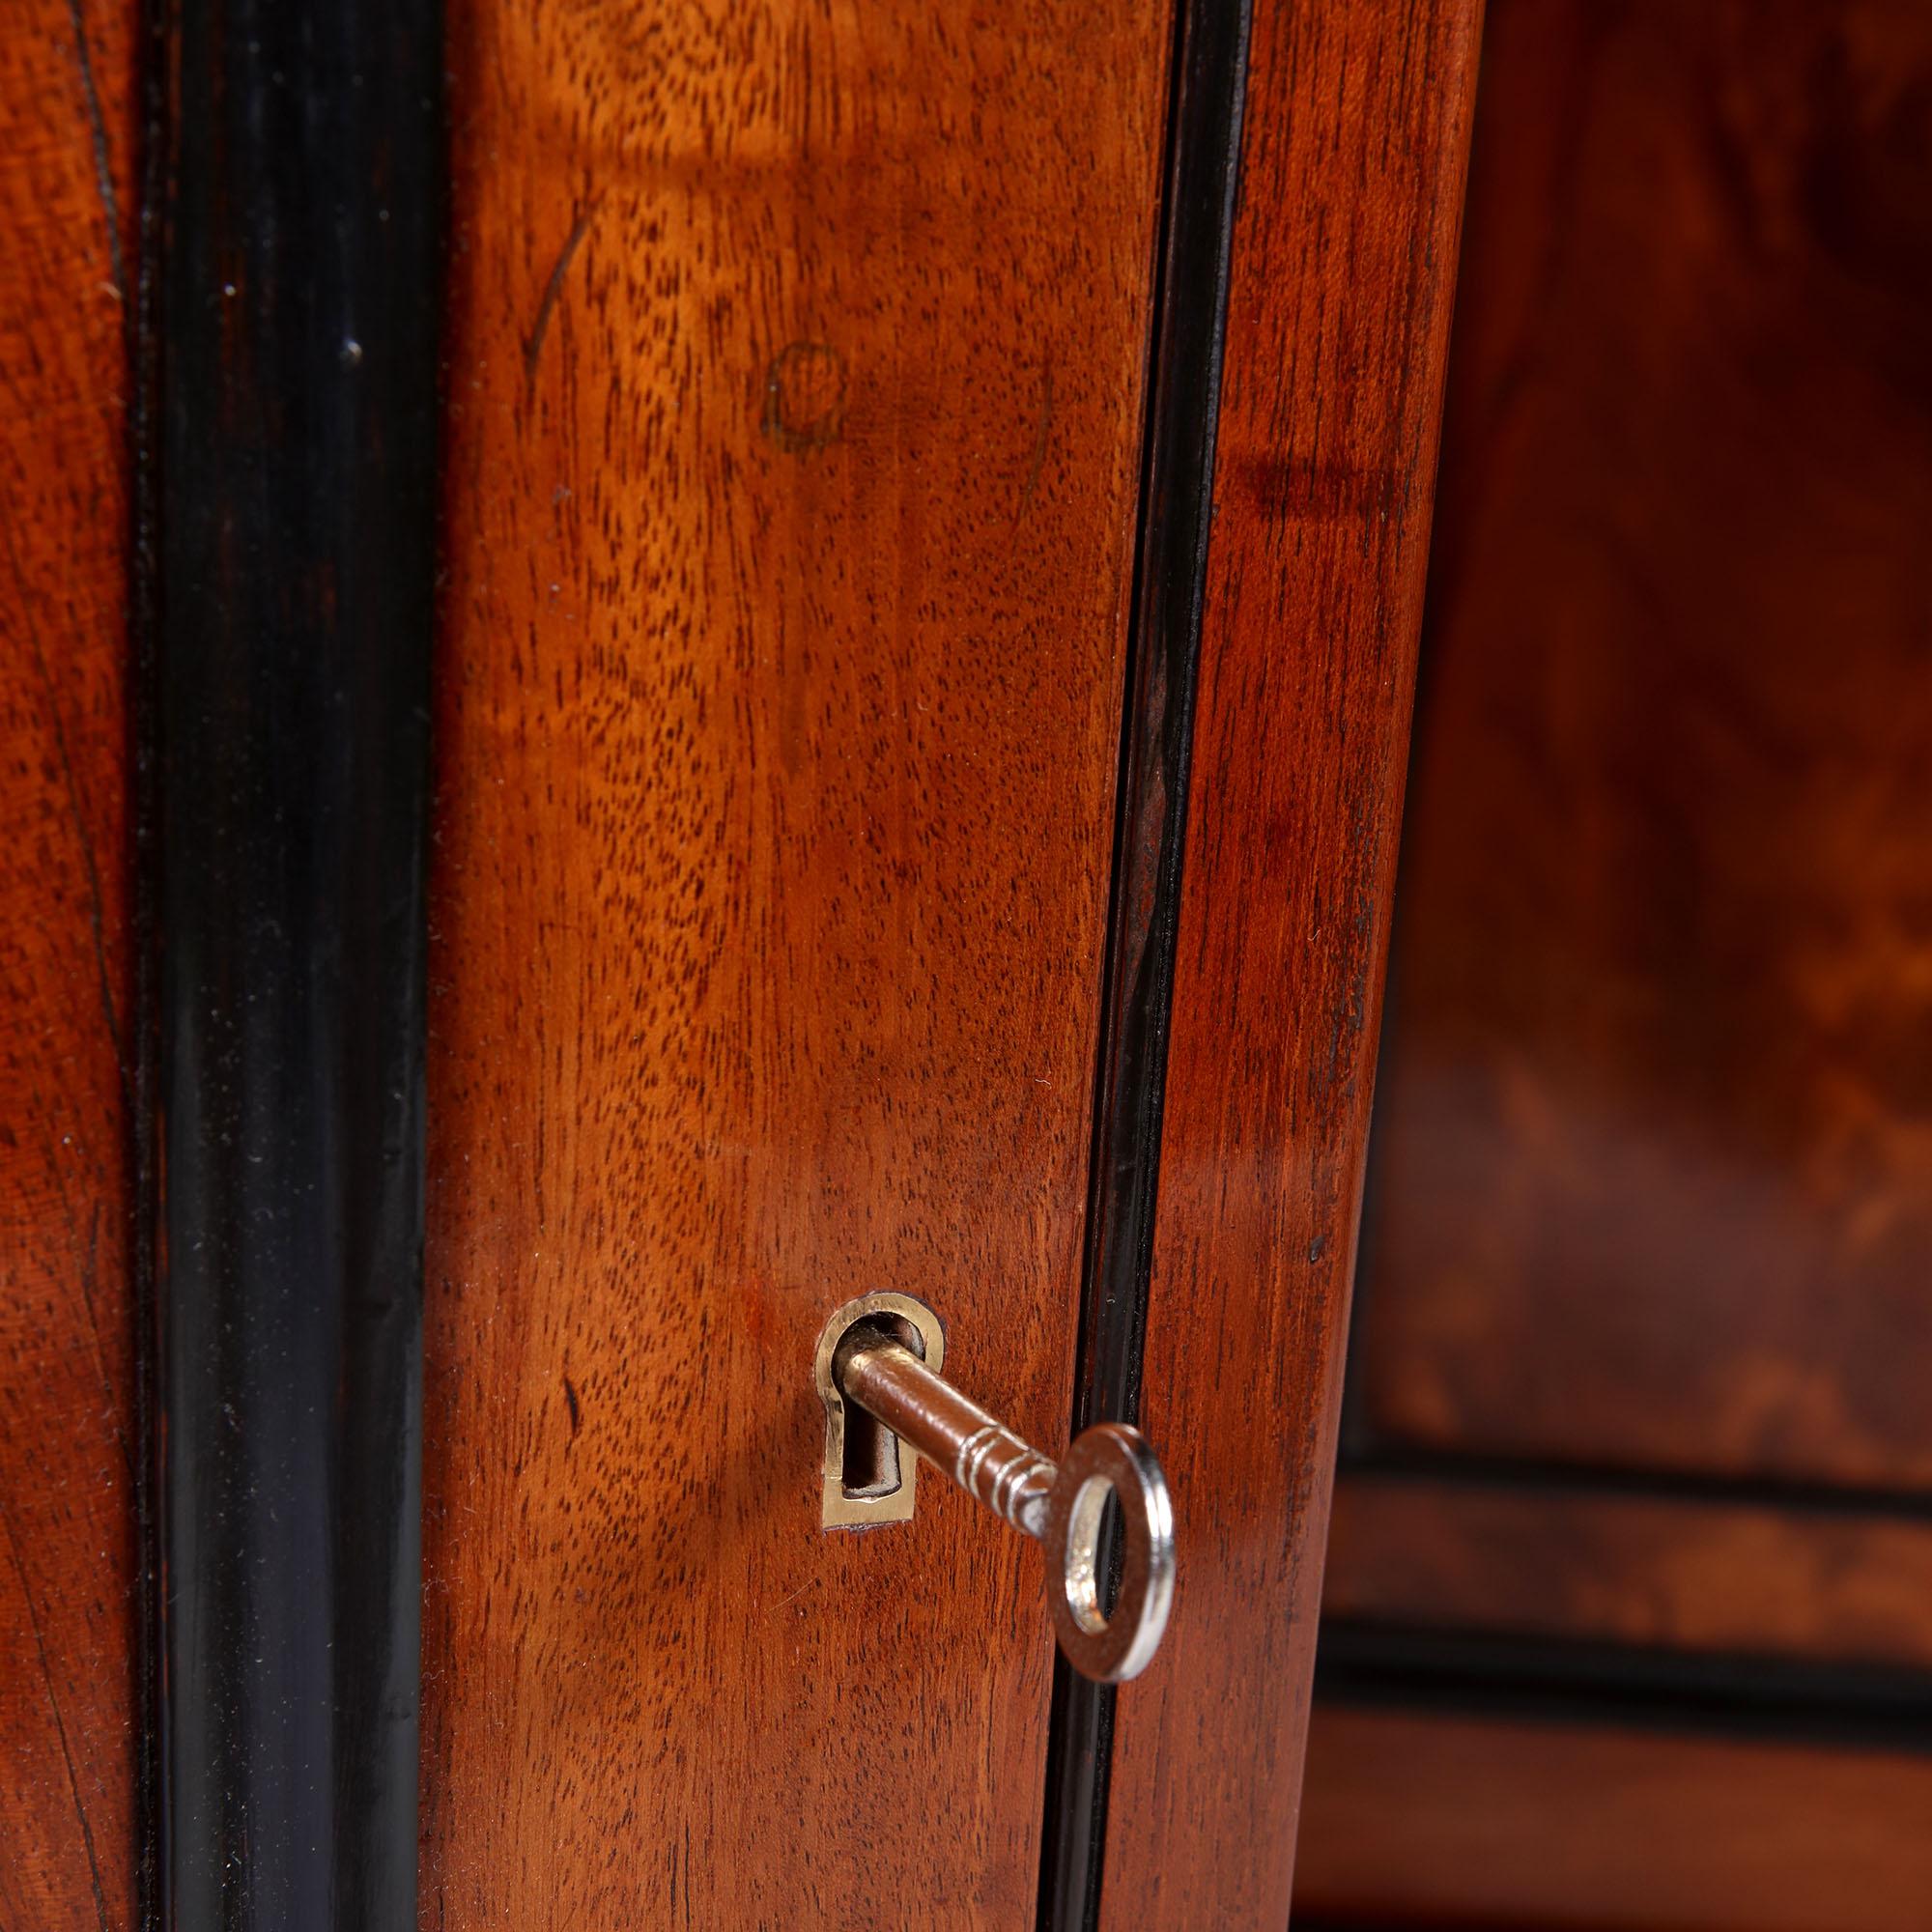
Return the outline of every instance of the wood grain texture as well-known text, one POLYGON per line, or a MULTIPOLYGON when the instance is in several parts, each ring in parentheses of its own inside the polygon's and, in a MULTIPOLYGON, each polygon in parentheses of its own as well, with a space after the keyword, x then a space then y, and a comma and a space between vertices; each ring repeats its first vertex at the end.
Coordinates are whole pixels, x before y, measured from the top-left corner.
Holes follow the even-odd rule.
POLYGON ((1323 1616, 1428 1628, 1806 1660, 1932 1668, 1932 1522, 1846 1510, 1815 1511, 1592 1492, 1570 1487, 1498 1488, 1448 1479, 1378 1477, 1344 1472, 1335 1494, 1323 1593, 1323 1616))
POLYGON ((1932 521, 1932 13, 1888 0, 1755 5, 1498 0, 1488 44, 1443 457, 1442 494, 1364 1264, 1359 1395, 1368 1433, 1423 1448, 1925 1490, 1932 1471, 1932 584, 1924 535, 1932 521))
POLYGON ((1308 1791, 1295 1899, 1296 1919, 1345 1924, 1629 1932, 1924 1932, 1932 1923, 1932 1759, 1914 1754, 1805 1749, 1772 1744, 1551 1723, 1518 1724, 1322 1706, 1310 1726, 1308 1791))
POLYGON ((1179 1589, 1165 1651, 1120 1703, 1102 1922, 1112 1928, 1280 1927, 1288 1907, 1301 1754, 1420 605, 1479 14, 1466 0, 1405 7, 1327 1, 1259 9, 1254 22, 1233 266, 1145 1378, 1144 1427, 1165 1457, 1177 1497, 1179 1589))
POLYGON ((453 14, 454 230, 432 1000, 422 1919, 433 1927, 1019 1926, 1034 1911, 1051 1645, 1038 1552, 938 1481, 923 1484, 912 1524, 822 1534, 812 1344, 835 1306, 884 1286, 925 1296, 949 1322, 948 1372, 1035 1441, 1067 1432, 1168 29, 1159 9, 991 6, 969 14, 788 5, 685 8, 659 23, 614 4, 531 10, 489 0, 453 14))
POLYGON ((126 790, 127 370, 124 270, 132 165, 134 9, 128 5, 32 0, 11 11, 0 43, 0 1924, 14 1928, 132 1928, 135 1913, 132 1443, 134 1341, 127 1274, 128 1216, 125 1043, 129 1023, 126 790))

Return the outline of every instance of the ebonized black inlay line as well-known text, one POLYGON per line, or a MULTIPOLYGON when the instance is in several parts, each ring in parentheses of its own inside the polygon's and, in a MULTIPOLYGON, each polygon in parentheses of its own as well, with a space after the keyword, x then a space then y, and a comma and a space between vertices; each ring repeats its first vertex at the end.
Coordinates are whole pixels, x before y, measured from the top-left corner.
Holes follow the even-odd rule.
MULTIPOLYGON (((1177 14, 1149 370, 1147 421, 1125 684, 1072 1431, 1105 1420, 1138 1422, 1213 469, 1216 424, 1249 28, 1248 0, 1181 0, 1177 14)), ((1038 1924, 1041 1932, 1085 1932, 1096 1923, 1105 1837, 1116 1689, 1081 1678, 1056 1657, 1048 1753, 1038 1924)))
POLYGON ((150 0, 164 71, 162 178, 148 349, 160 404, 142 451, 154 644, 154 936, 158 950, 156 1145, 162 1646, 159 1922, 194 1932, 400 1932, 415 1923, 428 702, 435 576, 439 283, 442 191, 440 17, 435 0, 150 0))
POLYGON ((1922 1489, 1747 1473, 1480 1453, 1430 1444, 1408 1444, 1372 1433, 1366 1426, 1338 1463, 1342 1479, 1433 1483, 1443 1487, 1512 1492, 1541 1496, 1642 1499, 1695 1509, 1752 1509, 1792 1513, 1818 1518, 1875 1518, 1922 1522, 1932 1519, 1932 1494, 1922 1489))
POLYGON ((1320 1702, 1498 1721, 1591 1724, 1849 1748, 1923 1752, 1932 1749, 1932 1673, 1891 1664, 1441 1630, 1360 1620, 1323 1622, 1318 1647, 1314 1694, 1320 1702))

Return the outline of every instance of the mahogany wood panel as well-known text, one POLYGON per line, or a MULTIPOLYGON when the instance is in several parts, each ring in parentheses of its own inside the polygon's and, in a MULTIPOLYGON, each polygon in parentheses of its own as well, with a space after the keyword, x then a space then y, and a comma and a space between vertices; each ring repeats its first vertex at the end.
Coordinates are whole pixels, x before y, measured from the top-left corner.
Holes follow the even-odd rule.
POLYGON ((1691 1650, 1932 1668, 1932 1523, 1923 1519, 1605 1493, 1555 1486, 1521 1489, 1344 1473, 1336 1488, 1324 1585, 1324 1616, 1474 1632, 1584 1639, 1691 1650))
POLYGON ((1308 1786, 1295 1901, 1296 1922, 1613 1932, 1645 1928, 1706 1932, 1925 1932, 1932 1921, 1932 1758, 1552 1723, 1508 1723, 1322 1705, 1310 1727, 1308 1786))
POLYGON ((1067 1432, 1168 37, 1161 8, 994 5, 967 13, 792 5, 686 7, 660 23, 617 4, 537 10, 488 0, 452 14, 453 239, 431 1030, 423 1920, 433 1926, 1019 1926, 1035 1909, 1051 1643, 1038 1551, 931 1479, 910 1525, 822 1534, 813 1340, 839 1302, 888 1285, 925 1296, 949 1322, 948 1373, 1039 1443, 1067 1432))
POLYGON ((1102 1923, 1115 1928, 1280 1927, 1287 1912, 1314 1634, 1427 539, 1480 9, 1468 0, 1393 8, 1358 0, 1258 9, 1253 27, 1231 288, 1145 1377, 1144 1426, 1166 1458, 1178 1507, 1179 1590, 1164 1653, 1120 1702, 1102 1923))
POLYGON ((0 36, 0 1925, 42 1928, 131 1928, 135 1920, 134 1727, 133 1321, 128 1291, 129 950, 127 851, 127 220, 132 174, 134 9, 127 5, 23 0, 0 36))
POLYGON ((1932 1481, 1932 578, 1925 534, 1932 521, 1932 12, 1885 0, 1783 0, 1751 8, 1662 0, 1497 0, 1488 43, 1446 440, 1364 1269, 1359 1398, 1369 1435, 1489 1454, 1921 1489, 1932 1481))

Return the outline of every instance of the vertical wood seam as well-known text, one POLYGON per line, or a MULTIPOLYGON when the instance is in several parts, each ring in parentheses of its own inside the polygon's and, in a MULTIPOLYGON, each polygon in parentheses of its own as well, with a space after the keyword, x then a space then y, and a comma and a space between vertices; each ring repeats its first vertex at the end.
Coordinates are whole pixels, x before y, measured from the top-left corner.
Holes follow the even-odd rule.
MULTIPOLYGON (((1183 851, 1218 407, 1251 8, 1248 0, 1181 0, 1175 13, 1167 151, 1155 249, 1142 473, 1120 744, 1117 810, 1094 1091, 1092 1163, 1075 1371, 1073 1432, 1105 1420, 1138 1422, 1183 851)), ((1090 1682, 1056 1656, 1049 1735, 1038 1919, 1040 1932, 1091 1932, 1098 1918, 1117 1687, 1090 1682)))

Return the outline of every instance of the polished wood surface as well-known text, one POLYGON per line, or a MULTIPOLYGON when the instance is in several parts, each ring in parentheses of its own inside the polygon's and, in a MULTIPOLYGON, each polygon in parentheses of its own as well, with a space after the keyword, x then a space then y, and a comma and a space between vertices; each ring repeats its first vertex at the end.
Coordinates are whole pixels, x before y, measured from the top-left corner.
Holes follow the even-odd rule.
POLYGON ((968 15, 764 6, 690 10, 664 33, 614 4, 538 12, 487 0, 453 15, 453 232, 432 1002, 422 1917, 430 1927, 1021 1926, 1035 1907, 1051 1641, 1039 1552, 940 1482, 923 1484, 911 1524, 823 1534, 813 1342, 838 1303, 885 1286, 924 1296, 949 1323, 948 1373, 1032 1440, 1064 1442, 1069 1407, 1168 32, 1159 9, 995 6, 968 15))
POLYGON ((1365 1255, 1359 1392, 1366 1434, 1429 1448, 1924 1491, 1932 1479, 1932 843, 1927 532, 1932 524, 1932 12, 1883 0, 1791 0, 1747 9, 1666 0, 1496 0, 1487 49, 1451 389, 1365 1255))
POLYGON ((1109 1929, 1280 1927, 1288 1910, 1307 1697, 1425 556, 1480 10, 1469 0, 1392 9, 1359 0, 1259 9, 1254 24, 1232 278, 1145 1378, 1144 1421, 1174 1484, 1180 1562, 1173 1622, 1163 1653, 1120 1703, 1101 1918, 1109 1929))
POLYGON ((129 1006, 127 842, 127 260, 131 184, 134 14, 130 6, 25 0, 0 36, 0 1924, 47 1932, 131 1928, 135 1922, 133 1399, 127 1152, 129 1006))
POLYGON ((1932 1671, 1932 1523, 1920 1518, 1597 1492, 1568 1486, 1500 1487, 1431 1477, 1406 1479, 1344 1473, 1336 1487, 1323 1594, 1324 1617, 1435 1630, 1573 1639, 1834 1663, 1887 1664, 1932 1671))
POLYGON ((1325 1593, 1338 1690, 1543 1710, 1533 1724, 1325 1705, 1314 1722, 1297 1914, 1358 1922, 1826 1931, 1932 1925, 1932 1758, 1824 1747, 1820 1737, 1906 1737, 1932 1663, 1932 722, 1925 531, 1932 519, 1932 14, 1889 0, 1779 0, 1749 8, 1659 0, 1492 0, 1486 36, 1370 1188, 1350 1428, 1325 1593), (1639 1689, 1669 1728, 1618 1734, 1555 1719, 1639 1689))
POLYGON ((1699 1928, 1699 1932, 1925 1932, 1932 1919, 1932 1757, 1555 1723, 1516 1723, 1322 1706, 1310 1726, 1308 1783, 1295 1903, 1296 1923, 1486 1928, 1484 1932, 1625 1932, 1625 1928, 1699 1928))

